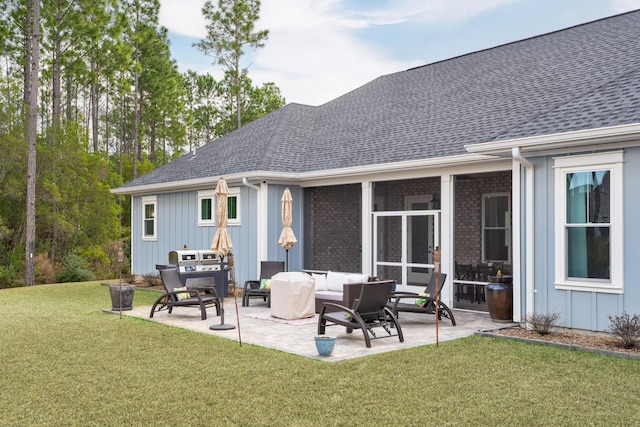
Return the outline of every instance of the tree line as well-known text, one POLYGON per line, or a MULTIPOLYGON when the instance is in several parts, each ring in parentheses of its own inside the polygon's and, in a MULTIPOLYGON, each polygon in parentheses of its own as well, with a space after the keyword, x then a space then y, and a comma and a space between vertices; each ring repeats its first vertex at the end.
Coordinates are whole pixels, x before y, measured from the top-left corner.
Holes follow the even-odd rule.
POLYGON ((123 270, 116 259, 119 247, 127 253, 130 234, 130 199, 109 193, 111 189, 174 159, 284 105, 285 101, 275 83, 254 85, 240 61, 247 47, 260 48, 269 35, 267 30, 256 31, 254 26, 259 16, 260 2, 256 0, 222 0, 206 3, 203 13, 207 22, 207 36, 195 46, 220 66, 225 75, 217 81, 213 76, 192 71, 180 73, 171 53, 167 30, 158 24, 159 0, 0 0, 0 288, 66 280, 113 277, 123 270))

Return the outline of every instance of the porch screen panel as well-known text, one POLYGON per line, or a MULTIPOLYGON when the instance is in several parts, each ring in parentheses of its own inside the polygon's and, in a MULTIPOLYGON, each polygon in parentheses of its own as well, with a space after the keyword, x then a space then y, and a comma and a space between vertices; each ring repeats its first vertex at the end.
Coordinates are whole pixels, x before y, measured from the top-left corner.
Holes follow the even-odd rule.
MULTIPOLYGON (((434 237, 433 233, 434 225, 434 216, 408 216, 407 219, 412 236, 410 240, 411 244, 411 249, 410 253, 411 257, 410 262, 414 264, 429 264, 431 259, 430 255, 434 244, 434 237)), ((428 268, 412 267, 412 271, 418 273, 428 273, 428 268)))
POLYGON ((395 216, 381 216, 377 218, 378 222, 377 226, 378 234, 377 239, 378 243, 377 252, 377 258, 379 262, 389 262, 400 263, 402 260, 402 237, 403 233, 402 226, 402 218, 395 216))
POLYGON ((509 234, 510 220, 509 195, 486 195, 483 200, 484 210, 483 236, 484 252, 484 259, 487 261, 509 261, 509 242, 510 238, 509 234))

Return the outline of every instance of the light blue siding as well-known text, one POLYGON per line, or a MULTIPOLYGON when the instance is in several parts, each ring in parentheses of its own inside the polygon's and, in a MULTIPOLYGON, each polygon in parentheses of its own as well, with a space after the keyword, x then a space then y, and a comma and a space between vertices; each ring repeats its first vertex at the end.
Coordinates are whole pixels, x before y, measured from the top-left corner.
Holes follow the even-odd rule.
MULTIPOLYGON (((606 331, 610 325, 608 315, 620 315, 625 311, 630 314, 640 314, 640 284, 637 278, 640 277, 640 244, 640 222, 637 217, 640 209, 640 148, 627 148, 624 155, 625 161, 623 174, 624 244, 624 294, 562 290, 556 289, 554 284, 555 274, 555 262, 562 260, 562 254, 556 254, 554 245, 555 233, 554 227, 555 191, 553 160, 551 156, 531 159, 535 169, 535 311, 539 313, 560 312, 562 316, 557 325, 573 328, 602 331, 606 331)), ((524 273, 523 267, 522 285, 522 295, 525 296, 524 273)), ((525 314, 526 303, 523 297, 521 308, 525 314)), ((525 244, 523 237, 523 249, 525 244)))
MULTIPOLYGON (((216 226, 198 226, 198 207, 197 190, 175 193, 157 194, 157 239, 153 241, 142 241, 142 205, 140 196, 134 196, 132 202, 132 273, 137 275, 157 274, 156 264, 168 264, 168 253, 173 250, 181 250, 185 244, 190 249, 209 249, 216 230, 216 226)), ((243 286, 245 280, 258 278, 258 268, 257 227, 259 215, 267 214, 267 244, 269 260, 285 260, 285 250, 277 243, 282 229, 281 212, 281 201, 282 193, 287 186, 279 185, 268 185, 268 207, 266 213, 258 212, 258 199, 256 190, 244 186, 240 186, 240 225, 229 225, 228 230, 232 239, 236 278, 239 287, 243 286)), ((302 190, 296 186, 289 186, 293 199, 293 229, 300 243, 302 238, 302 190)), ((289 251, 289 269, 293 271, 302 269, 302 245, 298 243, 289 251)))

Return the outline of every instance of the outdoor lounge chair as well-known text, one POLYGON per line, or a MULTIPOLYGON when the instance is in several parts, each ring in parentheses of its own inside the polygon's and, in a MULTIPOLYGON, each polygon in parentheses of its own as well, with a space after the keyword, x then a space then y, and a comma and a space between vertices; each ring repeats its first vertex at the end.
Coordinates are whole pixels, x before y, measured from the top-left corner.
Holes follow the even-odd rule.
MULTIPOLYGON (((395 316, 399 317, 399 312, 407 312, 431 314, 435 315, 436 311, 435 293, 436 285, 436 274, 432 274, 429 282, 424 292, 428 296, 420 296, 419 294, 411 292, 392 292, 391 299, 387 306, 393 312, 395 316), (422 299, 426 300, 425 304, 421 307, 414 302, 405 302, 409 299, 413 300, 418 299, 422 299)), ((438 302, 438 319, 447 318, 451 321, 453 326, 457 325, 453 314, 449 307, 441 301, 438 302)), ((438 280, 439 294, 441 290, 446 279, 447 275, 443 273, 438 273, 438 280)))
POLYGON ((270 288, 261 287, 262 280, 269 280, 276 274, 284 271, 285 265, 284 261, 261 261, 261 270, 259 280, 249 280, 245 281, 243 292, 242 307, 249 306, 249 301, 250 297, 261 297, 267 304, 270 308, 270 288))
POLYGON ((400 343, 404 341, 402 330, 397 318, 386 305, 395 285, 395 280, 363 283, 359 298, 354 301, 353 309, 339 304, 330 302, 325 302, 319 316, 318 323, 318 335, 324 335, 326 326, 333 326, 337 325, 346 326, 346 333, 352 333, 354 329, 362 329, 367 349, 371 347, 370 339, 398 336, 400 343), (373 329, 377 327, 382 327, 387 335, 378 337, 373 329), (327 311, 329 307, 339 309, 333 313, 327 311), (392 332, 391 327, 395 327, 396 333, 392 332))
POLYGON ((201 319, 205 321, 207 317, 206 308, 212 306, 216 306, 216 315, 220 316, 220 301, 216 293, 215 285, 202 287, 182 287, 177 267, 173 268, 160 269, 161 280, 165 289, 166 293, 159 297, 153 305, 149 316, 153 319, 154 313, 166 309, 170 314, 175 307, 200 307, 201 319))

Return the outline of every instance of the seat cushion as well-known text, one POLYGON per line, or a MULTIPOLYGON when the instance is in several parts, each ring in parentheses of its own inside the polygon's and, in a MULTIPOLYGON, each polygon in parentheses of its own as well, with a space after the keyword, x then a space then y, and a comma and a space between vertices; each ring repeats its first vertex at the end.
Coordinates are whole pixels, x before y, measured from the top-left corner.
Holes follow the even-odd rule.
POLYGON ((332 301, 340 303, 342 303, 343 299, 343 293, 341 292, 329 291, 316 291, 315 294, 316 299, 321 299, 327 301, 332 301))

